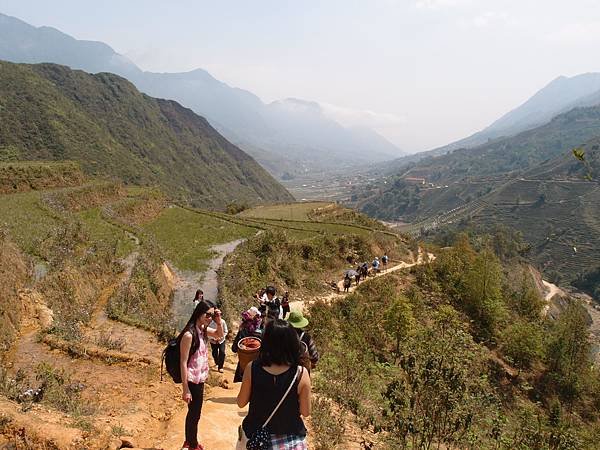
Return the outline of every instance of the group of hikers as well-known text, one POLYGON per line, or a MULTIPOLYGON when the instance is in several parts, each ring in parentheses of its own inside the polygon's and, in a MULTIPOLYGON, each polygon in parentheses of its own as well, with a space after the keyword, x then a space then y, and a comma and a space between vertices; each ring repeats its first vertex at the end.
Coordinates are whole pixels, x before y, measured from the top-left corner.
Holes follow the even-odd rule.
MULTIPOLYGON (((257 304, 242 312, 238 330, 233 341, 232 350, 236 354, 239 350, 240 340, 246 337, 260 338, 260 347, 257 358, 243 368, 238 361, 233 382, 241 382, 236 404, 241 408, 249 404, 248 413, 240 426, 236 450, 267 448, 290 450, 307 450, 306 431, 302 418, 310 415, 311 382, 309 373, 317 364, 319 356, 314 340, 305 330, 310 321, 299 311, 290 311, 289 293, 285 292, 280 299, 274 286, 268 286, 255 294, 257 304)), ((198 441, 198 425, 202 409, 204 384, 209 374, 208 342, 210 344, 216 369, 222 374, 225 358, 226 338, 229 330, 216 304, 209 300, 205 300, 202 291, 198 290, 194 299, 195 308, 187 324, 178 336, 182 391, 182 399, 189 405, 185 423, 185 441, 181 450, 202 450, 203 446, 198 441)))
POLYGON ((368 262, 358 263, 355 269, 347 270, 345 273, 343 281, 343 286, 344 292, 349 292, 353 279, 354 279, 356 285, 359 285, 361 279, 366 279, 369 275, 369 273, 378 274, 381 270, 386 271, 389 260, 386 252, 380 259, 377 255, 373 260, 371 264, 371 268, 370 271, 368 262))
MULTIPOLYGON (((249 404, 248 413, 240 426, 236 449, 258 449, 301 450, 307 449, 306 430, 302 418, 310 415, 311 382, 310 372, 317 364, 319 355, 314 341, 306 329, 310 322, 298 311, 290 311, 289 294, 286 290, 280 299, 274 286, 267 286, 254 294, 255 305, 242 312, 238 329, 231 348, 234 353, 240 352, 240 340, 250 337, 261 341, 257 358, 243 367, 238 360, 233 381, 241 384, 236 403, 242 408, 249 404)), ((182 398, 188 406, 185 424, 185 441, 181 450, 204 450, 198 440, 198 425, 202 409, 204 385, 209 375, 208 343, 209 343, 216 370, 222 374, 226 355, 226 340, 229 330, 216 304, 204 298, 203 290, 198 290, 193 301, 195 306, 192 315, 176 341, 179 346, 179 368, 181 372, 182 398)), ((356 269, 346 271, 343 283, 344 291, 348 292, 353 278, 357 285, 371 273, 377 273, 387 268, 389 257, 385 254, 380 258, 375 256, 370 268, 368 262, 358 263, 356 269)))

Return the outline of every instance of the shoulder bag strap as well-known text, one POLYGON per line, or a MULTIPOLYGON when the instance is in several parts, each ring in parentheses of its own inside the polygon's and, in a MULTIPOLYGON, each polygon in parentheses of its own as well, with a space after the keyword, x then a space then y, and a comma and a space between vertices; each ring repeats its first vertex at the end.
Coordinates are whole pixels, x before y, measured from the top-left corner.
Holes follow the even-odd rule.
POLYGON ((267 419, 262 426, 262 428, 266 428, 266 427, 277 411, 288 395, 294 384, 298 376, 298 372, 300 371, 301 367, 302 366, 298 366, 295 374, 290 384, 285 393, 271 414, 267 419))
POLYGON ((301 342, 305 334, 304 330, 299 337, 299 339, 301 342))

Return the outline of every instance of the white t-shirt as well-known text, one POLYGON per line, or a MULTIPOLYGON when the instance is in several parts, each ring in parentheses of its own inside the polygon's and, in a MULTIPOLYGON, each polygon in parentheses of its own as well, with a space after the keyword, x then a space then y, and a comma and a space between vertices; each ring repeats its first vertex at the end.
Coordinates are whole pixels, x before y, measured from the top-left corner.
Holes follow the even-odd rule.
MULTIPOLYGON (((224 319, 222 318, 221 317, 221 322, 223 330, 223 336, 221 340, 217 340, 209 337, 209 342, 215 344, 220 344, 224 342, 228 333, 228 328, 226 323, 224 319)), ((215 321, 214 320, 209 324, 209 328, 216 329, 217 325, 215 321)))

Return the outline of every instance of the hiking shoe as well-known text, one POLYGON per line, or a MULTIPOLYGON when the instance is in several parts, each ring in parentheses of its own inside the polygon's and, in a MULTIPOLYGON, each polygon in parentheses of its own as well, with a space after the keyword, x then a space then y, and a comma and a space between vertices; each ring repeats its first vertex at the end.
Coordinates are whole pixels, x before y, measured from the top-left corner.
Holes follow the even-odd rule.
POLYGON ((204 447, 200 444, 198 444, 198 445, 194 447, 190 447, 189 450, 204 450, 204 447))
POLYGON ((190 444, 186 441, 182 444, 181 450, 191 450, 190 448, 190 444))
POLYGON ((223 373, 224 372, 223 368, 219 368, 218 371, 219 373, 223 373))

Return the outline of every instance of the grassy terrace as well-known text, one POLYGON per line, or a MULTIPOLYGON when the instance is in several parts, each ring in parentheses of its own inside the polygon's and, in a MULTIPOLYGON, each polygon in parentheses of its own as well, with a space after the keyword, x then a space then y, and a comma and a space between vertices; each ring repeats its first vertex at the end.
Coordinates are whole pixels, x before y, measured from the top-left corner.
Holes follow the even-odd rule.
POLYGON ((21 248, 27 253, 37 256, 37 249, 42 239, 49 235, 55 230, 57 226, 63 223, 62 218, 42 204, 39 192, 32 191, 24 193, 5 195, 0 195, 0 227, 5 228, 10 234, 12 238, 17 244, 21 248))
POLYGON ((305 221, 291 221, 275 219, 263 219, 255 222, 268 226, 287 229, 294 231, 300 231, 330 234, 350 234, 367 235, 371 231, 361 227, 343 224, 328 223, 305 221))
POLYGON ((124 258, 134 250, 136 246, 132 238, 127 235, 124 230, 104 220, 100 208, 94 208, 78 213, 79 218, 85 226, 89 234, 91 240, 95 242, 103 242, 114 243, 115 247, 115 256, 118 258, 124 258))
POLYGON ((314 209, 324 207, 333 204, 326 202, 304 202, 300 203, 295 203, 264 206, 260 206, 242 211, 238 216, 240 217, 268 219, 297 220, 306 221, 310 220, 309 215, 314 209))
POLYGON ((174 263, 179 269, 201 271, 206 267, 206 261, 214 255, 210 249, 212 245, 228 242, 242 238, 248 238, 256 233, 256 229, 223 220, 215 216, 173 206, 162 211, 157 218, 143 226, 143 230, 154 237, 163 250, 168 259, 174 263))

